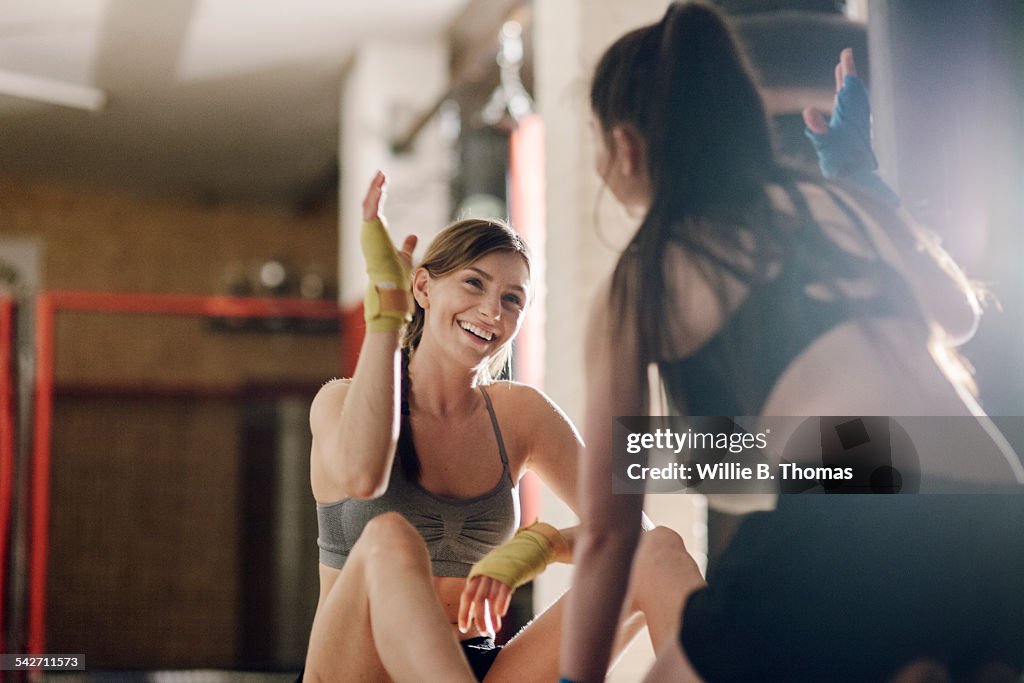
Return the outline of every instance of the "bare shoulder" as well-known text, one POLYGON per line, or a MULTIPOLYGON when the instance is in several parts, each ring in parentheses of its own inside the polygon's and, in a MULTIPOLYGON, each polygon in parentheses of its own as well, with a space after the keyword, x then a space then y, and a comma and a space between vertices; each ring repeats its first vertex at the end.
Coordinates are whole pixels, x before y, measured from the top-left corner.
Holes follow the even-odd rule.
POLYGON ((531 385, 513 381, 497 381, 487 386, 487 390, 495 404, 496 410, 500 416, 507 415, 511 423, 526 436, 535 437, 553 429, 563 429, 567 427, 575 433, 575 429, 570 420, 556 402, 541 390, 531 385))
POLYGON ((519 414, 532 411, 545 406, 554 406, 554 404, 546 394, 534 386, 516 381, 504 380, 490 383, 485 388, 494 403, 498 405, 501 412, 514 411, 519 414))

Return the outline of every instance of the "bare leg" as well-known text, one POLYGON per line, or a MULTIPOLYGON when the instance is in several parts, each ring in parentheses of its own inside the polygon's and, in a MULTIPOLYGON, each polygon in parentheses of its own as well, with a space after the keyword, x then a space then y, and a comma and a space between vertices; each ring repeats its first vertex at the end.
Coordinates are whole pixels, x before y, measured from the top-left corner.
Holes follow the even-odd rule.
MULTIPOLYGON (((642 535, 631 576, 629 591, 632 598, 618 630, 612 657, 612 662, 643 628, 645 619, 655 648, 664 643, 677 641, 680 612, 685 598, 693 590, 704 585, 699 569, 686 551, 682 540, 676 532, 664 527, 659 527, 642 535)), ((564 595, 522 630, 502 651, 485 679, 486 683, 556 680, 558 674, 559 646, 566 600, 564 595)))
POLYGON ((694 560, 686 550, 682 538, 674 531, 666 527, 657 527, 641 536, 631 575, 630 594, 632 606, 644 615, 654 650, 659 653, 666 642, 678 640, 680 619, 684 603, 692 592, 704 586, 705 582, 694 560))
MULTIPOLYGON (((558 679, 559 661, 559 647, 568 591, 547 609, 528 624, 502 649, 484 680, 488 683, 519 683, 523 681, 554 681, 558 679)), ((637 614, 626 618, 618 630, 612 655, 612 662, 644 627, 643 619, 637 614)))
POLYGON ((321 599, 311 632, 304 679, 310 681, 418 681, 471 682, 475 680, 433 589, 429 559, 422 539, 413 527, 397 513, 386 513, 375 518, 368 523, 327 595, 321 599))
POLYGON ((681 648, 679 641, 679 632, 682 610, 686 600, 692 592, 705 586, 705 582, 696 564, 684 547, 681 537, 670 529, 659 527, 642 535, 633 568, 631 587, 633 604, 642 611, 647 621, 649 633, 657 658, 655 663, 645 680, 649 683, 694 683, 702 680, 693 669, 681 648))

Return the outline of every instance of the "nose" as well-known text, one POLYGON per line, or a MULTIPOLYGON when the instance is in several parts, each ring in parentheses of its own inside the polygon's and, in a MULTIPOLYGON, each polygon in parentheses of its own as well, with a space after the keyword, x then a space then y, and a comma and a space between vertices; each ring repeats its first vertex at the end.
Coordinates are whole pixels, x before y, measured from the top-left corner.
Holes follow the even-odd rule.
POLYGON ((501 304, 500 297, 494 296, 483 296, 480 301, 479 310, 484 316, 494 320, 499 320, 501 313, 501 304))

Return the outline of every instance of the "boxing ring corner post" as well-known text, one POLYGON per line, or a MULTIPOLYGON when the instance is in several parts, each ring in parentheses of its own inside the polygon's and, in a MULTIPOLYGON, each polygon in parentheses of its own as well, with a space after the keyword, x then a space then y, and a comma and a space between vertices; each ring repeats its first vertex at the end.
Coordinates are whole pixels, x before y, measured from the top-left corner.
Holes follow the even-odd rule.
POLYGON ((31 505, 27 634, 27 652, 36 655, 45 653, 45 627, 50 491, 51 441, 53 414, 56 336, 56 315, 62 311, 105 313, 175 315, 198 317, 243 317, 264 318, 280 316, 348 321, 336 302, 293 299, 247 298, 216 296, 69 291, 55 291, 38 294, 36 300, 35 335, 36 359, 34 417, 30 493, 31 505))
POLYGON ((16 304, 13 298, 0 294, 0 652, 6 652, 5 630, 7 626, 5 615, 7 607, 4 598, 7 593, 7 563, 9 559, 11 509, 13 497, 13 482, 15 451, 15 397, 17 385, 15 339, 16 304))
POLYGON ((47 552, 47 536, 49 516, 49 491, 50 443, 52 416, 54 326, 55 322, 55 302, 52 295, 41 292, 36 299, 35 324, 35 351, 36 357, 33 432, 33 445, 31 491, 29 574, 29 595, 27 649, 30 654, 42 654, 44 650, 45 587, 47 552))

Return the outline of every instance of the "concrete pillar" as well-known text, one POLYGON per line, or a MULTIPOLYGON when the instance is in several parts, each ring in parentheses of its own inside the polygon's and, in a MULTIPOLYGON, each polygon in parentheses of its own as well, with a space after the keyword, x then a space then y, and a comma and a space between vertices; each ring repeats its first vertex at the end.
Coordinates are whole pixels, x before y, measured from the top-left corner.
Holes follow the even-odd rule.
MULTIPOLYGON (((535 99, 546 130, 547 267, 546 390, 578 426, 582 426, 586 371, 583 349, 586 317, 596 289, 609 275, 619 252, 639 222, 627 217, 601 183, 593 167, 594 149, 588 128, 590 76, 601 54, 616 39, 630 29, 658 20, 667 6, 666 0, 639 0, 625 4, 616 0, 534 0, 535 99)), ((703 502, 698 495, 648 496, 648 511, 657 523, 671 526, 684 535, 690 548, 703 548, 703 502)), ((654 657, 645 635, 637 639, 609 681, 638 681, 654 657)), ((538 607, 546 606, 567 587, 572 569, 556 564, 538 579, 535 594, 538 607)), ((544 517, 558 525, 571 524, 574 518, 549 492, 544 502, 544 517)))

